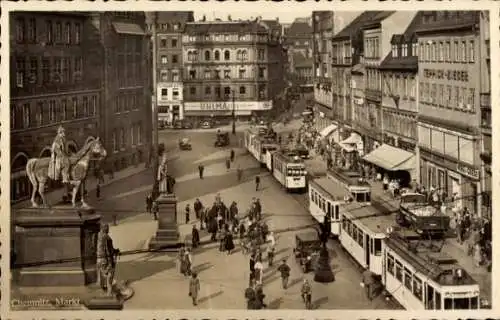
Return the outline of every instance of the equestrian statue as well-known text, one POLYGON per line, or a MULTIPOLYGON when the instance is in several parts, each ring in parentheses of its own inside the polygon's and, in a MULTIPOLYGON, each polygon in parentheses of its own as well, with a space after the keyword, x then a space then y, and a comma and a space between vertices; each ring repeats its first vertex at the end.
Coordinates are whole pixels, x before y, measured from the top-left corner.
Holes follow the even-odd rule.
POLYGON ((99 138, 93 140, 89 140, 76 154, 69 156, 66 150, 66 146, 65 129, 61 126, 57 129, 57 134, 53 142, 51 150, 51 157, 35 158, 28 160, 26 167, 27 174, 33 187, 31 201, 33 207, 38 207, 35 197, 37 192, 39 193, 43 206, 47 206, 45 195, 45 187, 48 179, 55 181, 61 180, 65 184, 73 185, 72 200, 72 206, 76 208, 76 199, 78 191, 80 190, 81 200, 83 207, 88 207, 84 200, 84 195, 80 187, 87 177, 90 159, 100 161, 106 157, 107 153, 102 144, 99 138))

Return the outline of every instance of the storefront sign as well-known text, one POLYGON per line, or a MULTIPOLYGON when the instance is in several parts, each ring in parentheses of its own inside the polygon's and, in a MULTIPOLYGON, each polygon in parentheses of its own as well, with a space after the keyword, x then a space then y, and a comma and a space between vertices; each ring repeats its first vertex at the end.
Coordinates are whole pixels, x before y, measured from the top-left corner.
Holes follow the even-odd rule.
MULTIPOLYGON (((184 109, 187 111, 233 111, 233 102, 229 101, 219 101, 217 102, 184 102, 184 109)), ((234 110, 268 110, 272 108, 272 102, 270 101, 241 102, 235 101, 234 104, 234 110)))
POLYGON ((406 150, 412 152, 415 150, 416 145, 413 143, 401 140, 400 138, 398 141, 398 147, 401 149, 406 150))
POLYGON ((423 72, 424 77, 432 79, 442 79, 458 81, 468 82, 468 71, 451 70, 433 69, 424 69, 423 72))
POLYGON ((475 179, 479 179, 479 169, 467 166, 463 164, 457 164, 457 171, 460 173, 475 179))
POLYGON ((158 89, 165 88, 181 88, 183 87, 183 83, 181 82, 159 82, 158 85, 158 89))

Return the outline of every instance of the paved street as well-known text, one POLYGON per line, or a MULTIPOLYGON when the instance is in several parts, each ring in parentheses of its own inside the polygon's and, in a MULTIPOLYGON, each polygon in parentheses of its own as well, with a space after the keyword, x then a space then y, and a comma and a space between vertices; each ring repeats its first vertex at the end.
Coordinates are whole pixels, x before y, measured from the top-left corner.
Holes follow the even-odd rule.
MULTIPOLYGON (((242 149, 235 148, 238 157, 229 172, 223 165, 229 151, 213 148, 214 133, 185 131, 161 131, 160 142, 167 137, 171 141, 167 148, 172 147, 179 137, 190 136, 194 151, 179 152, 168 165, 177 179, 176 194, 179 200, 179 221, 182 237, 190 232, 192 226, 184 224, 183 208, 197 197, 204 203, 211 203, 218 192, 225 202, 237 201, 240 211, 247 209, 252 197, 259 197, 263 204, 264 214, 272 230, 300 230, 313 224, 302 202, 282 191, 278 183, 265 171, 260 169, 257 162, 242 149), (199 163, 205 163, 205 180, 198 179, 197 168, 199 163), (234 169, 239 165, 244 171, 244 181, 238 183, 234 169), (262 190, 255 192, 254 177, 258 173, 262 178, 262 190)), ((131 309, 140 308, 223 308, 238 309, 247 307, 243 294, 248 282, 248 258, 237 250, 229 256, 218 251, 218 244, 206 244, 194 253, 194 269, 198 271, 201 282, 200 304, 193 307, 187 294, 188 281, 177 270, 175 253, 145 253, 120 257, 117 272, 118 279, 128 280, 135 291, 134 297, 125 303, 125 307, 131 309)), ((99 207, 111 208, 116 205, 124 211, 118 225, 111 228, 111 234, 117 247, 124 251, 146 248, 149 240, 156 230, 156 223, 144 211, 144 198, 150 187, 148 172, 129 180, 124 180, 116 186, 111 186, 102 192, 109 192, 108 198, 98 202, 99 207)), ((367 301, 360 285, 360 274, 357 268, 333 240, 329 245, 332 257, 332 266, 337 280, 330 284, 313 283, 313 300, 316 308, 327 309, 356 309, 387 308, 384 300, 367 301)), ((292 270, 291 279, 292 286, 286 291, 281 289, 276 266, 265 270, 265 288, 266 300, 270 308, 303 309, 303 304, 300 297, 300 285, 303 275, 295 261, 291 258, 295 231, 278 232, 277 261, 286 257, 292 270)), ((202 241, 208 241, 209 235, 202 233, 202 241)), ((313 273, 306 276, 312 279, 313 273)))

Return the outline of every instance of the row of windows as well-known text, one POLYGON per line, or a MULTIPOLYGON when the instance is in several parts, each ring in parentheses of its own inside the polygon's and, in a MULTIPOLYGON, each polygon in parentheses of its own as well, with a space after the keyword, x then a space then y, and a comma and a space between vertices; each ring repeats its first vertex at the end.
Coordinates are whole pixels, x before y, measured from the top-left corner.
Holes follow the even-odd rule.
MULTIPOLYGON (((168 47, 168 40, 165 38, 160 38, 160 48, 164 48, 168 47)), ((177 48, 178 44, 178 39, 174 38, 173 38, 171 39, 170 40, 170 48, 177 48)))
MULTIPOLYGON (((419 301, 423 301, 422 286, 423 284, 421 279, 414 275, 412 271, 405 267, 403 267, 402 263, 394 257, 389 253, 387 253, 386 258, 386 264, 387 272, 392 275, 408 289, 419 301)), ((441 299, 440 296, 436 300, 440 302, 441 299)), ((438 291, 435 293, 439 295, 438 291)))
MULTIPOLYGON (((246 68, 241 68, 237 70, 237 75, 235 75, 236 69, 226 69, 222 70, 222 75, 221 70, 215 69, 216 70, 205 69, 203 73, 203 79, 210 80, 208 79, 213 79, 217 80, 222 79, 241 79, 254 78, 254 74, 248 74, 246 68)), ((257 78, 261 79, 266 77, 266 67, 258 67, 257 78)), ((198 79, 197 74, 197 70, 188 70, 187 75, 189 79, 194 80, 198 79)))
POLYGON ((333 63, 339 62, 342 63, 349 64, 351 60, 351 48, 350 41, 349 41, 342 44, 333 44, 332 49, 332 57, 333 63))
POLYGON ((357 242, 360 247, 364 247, 364 232, 348 219, 343 219, 342 222, 342 232, 344 232, 355 241, 357 242))
POLYGON ((475 60, 475 44, 474 40, 463 40, 459 38, 456 38, 444 41, 434 41, 430 40, 427 42, 420 42, 420 47, 419 62, 443 62, 466 63, 473 63, 475 60))
POLYGON ((183 37, 183 41, 186 42, 209 41, 222 41, 226 42, 239 41, 246 41, 244 42, 252 41, 267 42, 269 39, 268 35, 262 35, 254 36, 247 34, 248 35, 238 34, 224 34, 226 35, 218 34, 207 34, 198 36, 192 35, 186 35, 183 37))
POLYGON ((474 160, 477 153, 477 141, 465 138, 449 132, 444 132, 440 130, 419 125, 418 132, 419 144, 424 147, 432 150, 439 154, 444 154, 459 160, 470 165, 474 165, 475 161, 474 160))
POLYGON ((133 86, 143 86, 144 84, 142 62, 141 54, 117 54, 117 76, 119 87, 121 88, 133 86))
POLYGON ((181 28, 181 23, 176 22, 174 23, 165 23, 157 24, 156 27, 158 31, 179 31, 181 28))
MULTIPOLYGON (((180 92, 178 88, 172 88, 172 93, 171 100, 179 100, 180 98, 180 92)), ((168 88, 162 88, 161 91, 161 95, 164 100, 166 96, 167 98, 168 96, 168 92, 169 92, 168 88)))
MULTIPOLYGON (((221 61, 222 57, 221 56, 221 50, 215 49, 217 50, 213 50, 213 58, 212 55, 212 50, 205 50, 203 55, 204 61, 210 61, 212 60, 217 61, 221 61)), ((244 50, 236 50, 236 59, 240 61, 247 61, 249 58, 248 51, 243 49, 244 50)), ((187 61, 199 61, 199 54, 198 50, 189 50, 187 53, 187 61)), ((265 49, 257 49, 257 57, 259 61, 265 60, 265 49)), ((231 60, 231 50, 224 50, 222 54, 223 54, 223 61, 227 61, 231 60)))
POLYGON ((113 130, 112 135, 112 146, 113 152, 116 152, 125 150, 127 146, 131 146, 140 145, 143 143, 142 139, 142 130, 143 130, 141 121, 138 123, 133 124, 128 128, 122 128, 113 130), (127 131, 130 130, 128 133, 130 137, 127 142, 127 131))
MULTIPOLYGON (((222 87, 216 86, 215 87, 209 86, 204 86, 204 95, 210 96, 210 95, 214 94, 216 98, 222 98, 229 99, 231 98, 232 90, 229 86, 224 87, 222 92, 222 87)), ((265 99, 266 95, 266 85, 259 85, 259 99, 265 99)), ((191 96, 195 96, 198 94, 196 86, 190 86, 188 91, 191 96)), ((238 91, 240 95, 245 95, 248 91, 246 86, 240 86, 238 91)))
POLYGON ((416 97, 416 81, 414 76, 390 75, 384 75, 384 96, 400 96, 404 100, 410 99, 415 101, 416 97))
MULTIPOLYGON (((172 56, 171 54, 171 58, 170 60, 171 64, 175 64, 179 63, 179 56, 177 54, 173 54, 172 56)), ((169 62, 168 56, 166 55, 161 55, 160 60, 161 64, 168 64, 169 62)))
POLYGON ((419 88, 420 102, 426 103, 445 108, 458 110, 464 112, 471 113, 475 113, 475 89, 471 88, 461 87, 441 84, 422 82, 419 88))
POLYGON ((417 128, 415 119, 412 116, 390 112, 383 112, 383 126, 385 130, 410 138, 416 137, 417 133, 417 128))
POLYGON ((83 63, 82 57, 58 57, 48 58, 35 56, 33 57, 19 57, 15 59, 16 77, 16 86, 22 88, 29 84, 30 85, 44 85, 52 83, 58 83, 77 82, 82 79, 83 63))
POLYGON ((24 129, 53 124, 62 121, 64 121, 95 116, 97 111, 97 95, 92 95, 92 96, 74 97, 70 99, 61 99, 57 100, 53 99, 45 101, 40 101, 35 104, 36 110, 31 103, 17 104, 12 104, 11 121, 11 127, 14 129, 24 129), (34 119, 31 114, 36 114, 34 119))
POLYGON ((127 112, 130 111, 135 110, 139 110, 143 96, 142 92, 136 92, 134 93, 121 93, 117 95, 115 102, 115 113, 127 112))
POLYGON ((392 57, 396 57, 401 56, 401 57, 418 56, 418 43, 414 42, 416 43, 408 44, 403 44, 397 45, 399 44, 393 44, 391 53, 392 57))
POLYGON ((317 205, 324 213, 325 213, 328 218, 334 221, 338 221, 340 219, 339 214, 339 206, 333 204, 319 193, 313 189, 310 189, 310 201, 317 205))
POLYGON ((181 81, 180 76, 180 74, 178 70, 161 70, 160 73, 160 77, 161 81, 166 82, 170 81, 174 82, 178 82, 181 81))
POLYGON ((367 69, 365 74, 365 81, 367 89, 376 90, 381 90, 381 74, 379 70, 369 69, 367 69))
POLYGON ((27 19, 23 18, 17 18, 15 24, 15 38, 18 43, 35 43, 42 42, 46 45, 61 44, 69 45, 74 44, 79 45, 81 41, 82 24, 78 23, 59 21, 46 20, 42 32, 40 32, 40 25, 36 18, 31 18, 27 19), (43 34, 42 38, 39 37, 43 34))
POLYGON ((369 38, 365 38, 364 42, 364 46, 365 58, 376 58, 376 59, 380 58, 380 39, 377 37, 373 37, 369 38))

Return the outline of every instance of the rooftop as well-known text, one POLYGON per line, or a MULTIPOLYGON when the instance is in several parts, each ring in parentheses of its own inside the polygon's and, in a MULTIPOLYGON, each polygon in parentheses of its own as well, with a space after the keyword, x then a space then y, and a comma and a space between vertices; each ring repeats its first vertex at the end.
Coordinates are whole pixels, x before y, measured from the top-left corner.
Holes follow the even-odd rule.
POLYGON ((268 27, 256 21, 211 21, 207 22, 191 22, 187 23, 185 29, 185 33, 189 35, 203 35, 213 33, 227 33, 234 34, 257 33, 268 33, 268 27))
POLYGON ((347 190, 342 186, 332 180, 325 177, 314 179, 310 184, 317 189, 324 191, 324 195, 329 197, 333 201, 344 201, 344 197, 348 194, 347 190))
POLYGON ((394 214, 386 214, 380 211, 377 207, 370 205, 363 204, 356 202, 352 202, 344 206, 343 211, 347 218, 356 221, 357 225, 362 225, 373 233, 383 234, 387 233, 388 228, 393 227, 397 225, 396 220, 394 214))
POLYGON ((421 18, 422 22, 416 32, 420 34, 423 33, 448 32, 455 32, 460 29, 470 29, 479 23, 480 11, 424 11, 421 18))
POLYGON ((157 23, 183 22, 193 22, 194 20, 194 12, 192 11, 158 11, 160 12, 156 12, 157 23))
POLYGON ((350 38, 354 34, 358 32, 362 28, 369 23, 371 24, 374 21, 378 20, 378 23, 393 13, 393 11, 365 11, 356 18, 343 29, 333 37, 333 40, 340 40, 344 38, 350 38))
POLYGON ((311 25, 309 23, 300 21, 294 21, 286 30, 285 35, 288 37, 299 37, 312 36, 313 29, 311 25))

